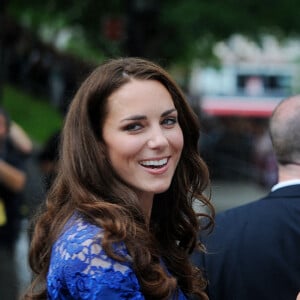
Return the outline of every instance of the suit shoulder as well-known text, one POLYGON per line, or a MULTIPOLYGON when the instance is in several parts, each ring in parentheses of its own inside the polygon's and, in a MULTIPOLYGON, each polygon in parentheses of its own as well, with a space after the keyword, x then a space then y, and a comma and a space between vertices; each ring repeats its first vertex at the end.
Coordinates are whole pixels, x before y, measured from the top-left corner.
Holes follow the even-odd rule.
POLYGON ((237 216, 241 216, 244 218, 245 215, 249 215, 252 211, 256 211, 263 208, 267 203, 268 197, 264 197, 245 204, 228 209, 219 213, 217 213, 216 218, 217 221, 222 222, 228 219, 233 219, 239 217, 237 216))

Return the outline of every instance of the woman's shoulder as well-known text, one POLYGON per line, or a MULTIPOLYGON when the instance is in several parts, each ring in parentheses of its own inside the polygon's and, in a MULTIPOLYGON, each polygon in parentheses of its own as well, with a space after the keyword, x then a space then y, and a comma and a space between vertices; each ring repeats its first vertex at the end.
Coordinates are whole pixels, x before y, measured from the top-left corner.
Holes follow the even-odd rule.
MULTIPOLYGON (((60 236, 54 244, 52 248, 51 263, 55 263, 56 260, 66 263, 68 262, 71 264, 82 265, 82 267, 95 263, 96 257, 98 265, 108 269, 110 261, 111 265, 116 262, 109 258, 102 247, 102 240, 104 233, 102 228, 89 222, 80 215, 76 214, 71 217, 66 224, 60 236), (101 258, 103 264, 101 265, 101 258)), ((123 242, 113 245, 114 251, 122 256, 126 257, 130 260, 125 246, 123 242)))
POLYGON ((73 297, 85 297, 92 294, 100 296, 108 293, 112 298, 114 294, 118 294, 122 293, 127 296, 133 297, 133 299, 140 299, 139 285, 136 277, 132 269, 129 256, 124 243, 114 244, 113 248, 115 252, 128 259, 124 262, 120 262, 113 259, 107 255, 102 246, 103 229, 97 226, 92 224, 79 215, 74 215, 66 224, 62 233, 53 246, 47 279, 48 291, 51 295, 50 299, 55 299, 55 295, 63 293, 69 294, 73 297))
POLYGON ((100 227, 93 224, 88 221, 82 216, 76 213, 68 220, 63 229, 62 232, 55 243, 53 248, 63 247, 67 247, 68 245, 72 245, 72 246, 76 245, 80 246, 81 245, 86 247, 88 242, 96 239, 101 241, 103 234, 103 229, 100 227))

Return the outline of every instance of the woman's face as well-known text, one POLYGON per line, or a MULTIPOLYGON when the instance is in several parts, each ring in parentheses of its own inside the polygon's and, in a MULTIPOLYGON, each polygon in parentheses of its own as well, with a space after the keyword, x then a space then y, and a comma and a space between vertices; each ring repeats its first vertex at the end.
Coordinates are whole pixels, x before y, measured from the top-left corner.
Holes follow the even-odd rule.
POLYGON ((116 172, 126 183, 134 188, 140 198, 153 198, 154 194, 166 191, 169 187, 181 154, 183 146, 183 135, 177 119, 178 114, 176 110, 171 96, 167 90, 160 82, 152 80, 132 80, 110 95, 108 102, 108 114, 104 123, 103 130, 103 137, 107 147, 109 157, 112 165, 116 172))

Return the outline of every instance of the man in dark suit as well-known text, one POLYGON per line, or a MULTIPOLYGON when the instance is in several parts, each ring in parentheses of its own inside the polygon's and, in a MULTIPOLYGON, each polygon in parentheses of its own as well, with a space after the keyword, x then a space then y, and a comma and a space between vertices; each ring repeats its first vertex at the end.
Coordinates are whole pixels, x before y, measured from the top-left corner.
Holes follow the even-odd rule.
POLYGON ((267 196, 251 203, 230 209, 217 215, 215 230, 210 234, 200 236, 207 248, 207 254, 195 254, 192 259, 204 271, 208 281, 208 293, 211 300, 295 300, 300 289, 300 94, 283 100, 275 109, 270 120, 270 133, 278 165, 278 182, 267 196))

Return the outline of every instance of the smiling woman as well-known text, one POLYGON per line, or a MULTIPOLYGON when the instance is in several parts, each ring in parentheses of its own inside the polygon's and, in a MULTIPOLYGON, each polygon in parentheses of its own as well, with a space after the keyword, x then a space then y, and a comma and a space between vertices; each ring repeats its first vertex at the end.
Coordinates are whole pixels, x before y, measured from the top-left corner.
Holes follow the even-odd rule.
POLYGON ((199 229, 199 221, 192 204, 196 199, 206 206, 210 214, 204 215, 212 221, 214 210, 210 202, 203 193, 209 182, 207 167, 197 152, 199 129, 198 120, 178 86, 161 67, 149 61, 136 58, 123 58, 109 61, 98 67, 81 85, 70 106, 63 129, 58 175, 49 192, 45 206, 36 220, 30 251, 31 267, 37 276, 23 299, 118 299, 185 299, 192 295, 200 299, 208 299, 205 290, 206 283, 200 271, 191 265, 189 255, 197 246, 197 234, 199 229))
POLYGON ((177 119, 178 114, 170 94, 166 88, 159 82, 154 80, 141 80, 131 79, 129 82, 110 95, 108 105, 108 113, 103 128, 103 139, 107 147, 108 155, 113 168, 119 176, 123 180, 134 189, 139 197, 139 200, 143 203, 142 208, 147 208, 146 215, 150 216, 153 199, 155 194, 165 192, 169 187, 180 157, 183 146, 183 138, 182 131, 177 119))

